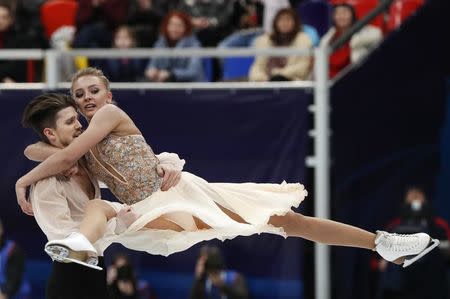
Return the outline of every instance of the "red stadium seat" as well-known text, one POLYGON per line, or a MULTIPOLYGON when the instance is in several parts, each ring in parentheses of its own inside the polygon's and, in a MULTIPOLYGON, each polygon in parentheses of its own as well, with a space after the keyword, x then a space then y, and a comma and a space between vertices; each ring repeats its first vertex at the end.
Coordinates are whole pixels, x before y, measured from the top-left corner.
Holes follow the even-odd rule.
POLYGON ((391 5, 389 10, 389 14, 386 29, 386 31, 389 32, 396 29, 403 21, 411 15, 419 8, 423 5, 424 1, 422 0, 395 0, 391 5))
POLYGON ((40 13, 41 21, 45 30, 46 37, 50 38, 53 32, 55 32, 59 28, 63 26, 75 26, 76 21, 76 17, 78 6, 77 1, 73 0, 49 0, 41 5, 40 13))

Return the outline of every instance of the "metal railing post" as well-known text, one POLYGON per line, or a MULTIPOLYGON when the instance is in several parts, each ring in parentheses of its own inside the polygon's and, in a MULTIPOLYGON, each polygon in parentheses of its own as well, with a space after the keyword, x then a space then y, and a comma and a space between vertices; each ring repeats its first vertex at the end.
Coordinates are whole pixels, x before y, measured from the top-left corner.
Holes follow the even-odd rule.
MULTIPOLYGON (((329 205, 330 199, 330 182, 329 163, 330 159, 329 138, 329 110, 328 61, 328 46, 324 45, 319 47, 315 51, 315 82, 314 105, 315 111, 314 124, 314 128, 316 135, 314 140, 315 154, 314 158, 315 162, 314 181, 315 205, 315 216, 321 218, 330 218, 330 209, 329 205)), ((315 243, 315 299, 330 299, 330 250, 328 245, 315 243)))
POLYGON ((56 89, 58 85, 59 81, 58 70, 58 59, 61 53, 55 50, 47 50, 45 53, 46 77, 45 81, 46 79, 47 88, 50 89, 56 89))

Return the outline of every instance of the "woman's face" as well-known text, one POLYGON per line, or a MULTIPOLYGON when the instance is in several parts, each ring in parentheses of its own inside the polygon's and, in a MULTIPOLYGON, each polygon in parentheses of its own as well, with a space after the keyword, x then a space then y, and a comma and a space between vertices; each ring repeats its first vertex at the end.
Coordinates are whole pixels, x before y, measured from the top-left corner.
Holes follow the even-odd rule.
POLYGON ((335 26, 339 29, 348 29, 352 24, 352 14, 351 10, 347 7, 341 6, 337 6, 334 13, 334 18, 335 26))
POLYGON ((4 32, 5 31, 11 26, 12 22, 12 17, 10 12, 7 8, 3 7, 0 6, 0 32, 4 32))
POLYGON ((121 49, 126 49, 134 47, 134 43, 133 39, 128 30, 127 30, 123 28, 117 31, 114 38, 114 47, 121 49))
POLYGON ((97 111, 102 107, 107 104, 112 102, 112 93, 108 90, 103 82, 99 77, 92 75, 87 75, 77 79, 74 83, 72 87, 72 93, 75 100, 78 106, 80 113, 84 115, 89 121, 97 111))
POLYGON ((176 41, 181 39, 185 33, 186 29, 186 27, 182 19, 176 16, 172 16, 169 21, 167 27, 167 29, 168 35, 170 39, 176 41))
POLYGON ((284 14, 280 15, 276 23, 276 26, 279 33, 288 33, 293 31, 294 30, 295 22, 290 14, 284 14))

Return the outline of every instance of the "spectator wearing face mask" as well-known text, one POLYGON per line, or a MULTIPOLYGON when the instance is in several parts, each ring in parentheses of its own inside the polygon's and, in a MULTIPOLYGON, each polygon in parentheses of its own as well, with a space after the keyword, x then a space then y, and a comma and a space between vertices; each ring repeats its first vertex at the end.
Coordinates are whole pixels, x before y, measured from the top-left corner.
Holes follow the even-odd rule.
POLYGON ((431 205, 427 198, 425 191, 421 187, 415 186, 411 186, 406 189, 404 200, 398 217, 392 220, 387 229, 395 233, 404 234, 412 233, 421 231, 426 232, 433 238, 440 240, 440 250, 437 250, 426 258, 420 261, 413 267, 404 269, 390 265, 380 260, 375 263, 378 268, 379 274, 378 299, 394 299, 407 298, 411 299, 428 298, 447 298, 446 296, 448 285, 446 280, 447 270, 449 262, 449 250, 450 230, 447 222, 435 214, 431 205))

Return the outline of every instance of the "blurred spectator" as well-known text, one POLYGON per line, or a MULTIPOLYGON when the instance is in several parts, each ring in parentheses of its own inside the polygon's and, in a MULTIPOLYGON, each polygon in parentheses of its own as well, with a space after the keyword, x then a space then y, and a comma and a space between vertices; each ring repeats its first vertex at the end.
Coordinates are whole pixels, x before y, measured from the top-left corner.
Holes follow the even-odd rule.
POLYGON ((226 269, 223 256, 219 248, 214 246, 204 246, 200 249, 200 253, 196 263, 195 274, 195 280, 191 292, 190 299, 203 299, 207 298, 214 299, 244 299, 249 297, 247 286, 245 279, 240 273, 232 270, 226 269))
POLYGON ((239 22, 235 20, 236 15, 234 9, 236 0, 230 0, 226 1, 222 0, 181 0, 178 9, 188 14, 192 19, 192 23, 196 34, 201 43, 205 47, 215 47, 224 38, 233 32, 239 22))
MULTIPOLYGON (((146 78, 153 82, 198 82, 205 81, 205 77, 201 58, 197 57, 156 57, 151 59, 145 72, 146 78)), ((192 26, 189 16, 183 12, 173 11, 168 14, 163 20, 161 28, 161 35, 153 47, 161 49, 170 48, 190 48, 201 47, 200 43, 192 33, 192 26)))
MULTIPOLYGON (((349 41, 340 48, 335 50, 330 56, 330 77, 332 78, 344 68, 349 65, 360 61, 374 48, 380 43, 383 37, 382 31, 378 27, 371 25, 367 25, 358 32, 353 35, 349 41)), ((330 43, 336 40, 346 32, 357 20, 355 10, 353 6, 347 3, 343 3, 334 6, 333 17, 333 25, 327 33, 322 38, 322 43, 330 43)))
POLYGON ((77 31, 74 42, 74 48, 109 48, 111 44, 112 34, 117 27, 126 23, 130 4, 130 0, 78 0, 79 6, 77 16, 77 31))
POLYGON ((446 259, 448 264, 449 255, 448 242, 450 238, 450 229, 446 221, 434 215, 431 205, 427 199, 424 191, 418 187, 415 186, 407 188, 406 192, 404 202, 400 212, 400 217, 393 220, 389 225, 387 229, 393 232, 404 234, 422 232, 428 233, 431 237, 441 240, 441 250, 436 250, 432 252, 425 258, 419 261, 413 266, 403 269, 392 263, 388 263, 384 261, 378 261, 378 267, 380 272, 379 285, 379 293, 377 299, 398 299, 402 298, 415 299, 429 298, 438 299, 444 299, 447 295, 446 265, 445 261, 446 259))
POLYGON ((109 295, 109 299, 156 299, 157 297, 146 281, 139 281, 136 276, 135 270, 131 263, 130 258, 125 254, 118 254, 114 257, 112 265, 108 267, 107 276, 107 280, 109 295))
POLYGON ((273 29, 273 22, 276 15, 281 9, 288 8, 290 7, 290 4, 288 0, 260 0, 264 5, 264 9, 263 24, 264 32, 268 33, 272 33, 273 29))
MULTIPOLYGON (((138 58, 112 58, 101 61, 99 66, 112 82, 134 82, 142 79, 145 68, 145 60, 138 58)), ((136 47, 136 39, 134 31, 129 27, 124 25, 117 28, 114 34, 113 41, 113 48, 124 50, 136 47)))
POLYGON ((15 2, 13 10, 14 12, 16 26, 18 32, 27 36, 30 40, 30 44, 32 48, 45 48, 48 46, 46 38, 44 34, 44 30, 41 22, 40 15, 40 9, 41 5, 46 1, 44 0, 10 0, 11 2, 15 2))
POLYGON ((31 289, 28 281, 24 279, 24 273, 25 257, 23 251, 14 241, 6 239, 4 236, 4 228, 0 219, 0 299, 22 299, 31 298, 31 289))
MULTIPOLYGON (((21 33, 16 30, 15 25, 13 11, 7 2, 0 2, 0 49, 30 48, 32 47, 30 40, 26 35, 21 33)), ((0 83, 26 82, 26 60, 6 60, 4 61, 0 61, 0 83)))
MULTIPOLYGON (((265 33, 273 33, 273 21, 277 13, 282 9, 291 7, 292 9, 296 10, 298 5, 301 1, 274 0, 273 0, 261 0, 264 4, 264 9, 263 26, 265 33)), ((302 24, 302 29, 310 38, 314 46, 319 45, 320 37, 317 31, 313 26, 303 23, 302 24)))
POLYGON ((127 21, 127 24, 132 27, 136 34, 137 46, 149 48, 153 46, 158 36, 160 23, 164 16, 170 11, 176 7, 177 1, 155 0, 132 0, 127 21))
POLYGON ((263 33, 262 24, 262 17, 263 7, 260 1, 254 0, 244 0, 236 2, 236 15, 239 21, 238 30, 231 34, 226 37, 220 42, 218 46, 219 48, 242 47, 246 47, 250 46, 255 38, 263 33))
MULTIPOLYGON (((306 80, 310 72, 312 59, 308 56, 271 57, 263 56, 257 56, 251 68, 249 76, 250 81, 277 81, 306 80)), ((275 17, 273 23, 273 33, 264 35, 257 38, 253 45, 258 48, 279 47, 288 47, 306 49, 312 49, 312 41, 302 30, 302 25, 296 11, 290 8, 280 9, 275 17)))

